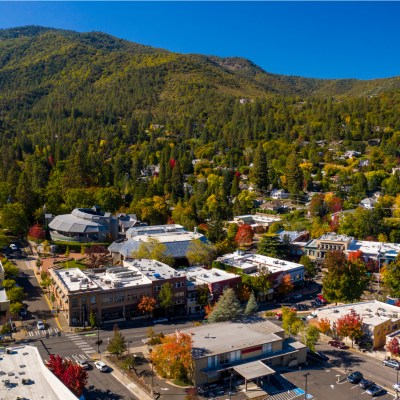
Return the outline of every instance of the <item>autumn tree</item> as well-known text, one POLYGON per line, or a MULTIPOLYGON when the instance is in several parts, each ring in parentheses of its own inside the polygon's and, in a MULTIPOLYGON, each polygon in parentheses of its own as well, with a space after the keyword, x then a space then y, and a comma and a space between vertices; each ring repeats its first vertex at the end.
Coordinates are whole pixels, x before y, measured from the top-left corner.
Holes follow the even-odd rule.
POLYGON ((331 333, 331 328, 330 321, 326 318, 321 318, 319 321, 318 326, 321 333, 325 335, 329 334, 330 331, 331 333))
POLYGON ((391 263, 380 270, 383 276, 383 282, 385 286, 389 291, 391 297, 400 298, 400 261, 396 261, 391 263))
POLYGON ((109 353, 114 354, 119 358, 121 354, 125 352, 127 349, 126 341, 124 336, 122 334, 118 328, 118 327, 115 323, 113 330, 114 333, 108 345, 107 350, 109 353))
POLYGON ((28 236, 32 238, 32 239, 41 240, 45 239, 46 235, 46 233, 44 229, 38 224, 35 224, 29 229, 28 236))
POLYGON ((168 265, 174 265, 174 260, 172 256, 168 254, 167 248, 165 244, 161 243, 155 238, 150 238, 145 242, 140 242, 140 245, 137 251, 133 251, 131 255, 133 259, 151 259, 159 261, 164 263, 168 265))
POLYGON ((311 279, 315 277, 317 274, 317 270, 316 266, 307 255, 302 255, 304 256, 301 256, 299 263, 303 265, 304 267, 305 275, 307 279, 311 279))
POLYGON ((239 247, 240 248, 247 248, 245 247, 251 246, 252 242, 253 242, 254 232, 250 225, 244 224, 243 224, 239 226, 239 227, 235 237, 235 240, 239 247))
POLYGON ((397 337, 392 337, 386 346, 386 350, 390 352, 393 356, 398 356, 400 353, 400 345, 399 341, 397 337))
POLYGON ((106 265, 107 262, 109 257, 109 253, 107 249, 103 246, 99 245, 96 245, 92 246, 86 247, 85 251, 85 255, 87 259, 86 264, 89 268, 98 268, 98 267, 106 265))
POLYGON ((223 293, 213 308, 211 312, 207 317, 209 322, 218 322, 229 321, 234 319, 238 317, 241 311, 240 304, 234 291, 230 288, 227 288, 223 293))
POLYGON ((186 257, 190 265, 204 265, 209 266, 216 257, 217 253, 216 249, 214 245, 210 243, 201 241, 200 239, 196 239, 198 240, 191 241, 189 245, 186 253, 186 257))
POLYGON ((64 359, 58 355, 51 354, 47 363, 47 366, 52 373, 58 378, 79 398, 82 394, 84 389, 87 384, 88 380, 88 374, 82 367, 64 359))
POLYGON ((153 297, 145 296, 143 296, 137 306, 139 311, 146 315, 150 316, 154 310, 157 302, 153 297))
POLYGON ((278 293, 282 296, 284 296, 292 292, 294 287, 294 284, 292 283, 290 274, 285 274, 282 280, 282 281, 278 287, 278 293))
POLYGON ((151 358, 158 373, 163 377, 171 379, 176 379, 182 381, 190 381, 193 376, 192 342, 192 338, 191 335, 176 331, 174 334, 168 335, 161 339, 161 344, 154 347, 151 353, 151 358))
POLYGON ((349 337, 352 342, 352 348, 353 346, 354 339, 358 339, 362 337, 364 333, 362 327, 362 319, 358 313, 351 312, 338 319, 336 322, 336 333, 341 337, 349 337))

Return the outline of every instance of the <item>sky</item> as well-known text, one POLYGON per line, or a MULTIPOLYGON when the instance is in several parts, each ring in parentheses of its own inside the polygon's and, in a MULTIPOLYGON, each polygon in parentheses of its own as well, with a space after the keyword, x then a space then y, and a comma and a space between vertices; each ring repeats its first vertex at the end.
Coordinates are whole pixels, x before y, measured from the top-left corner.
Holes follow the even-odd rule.
POLYGON ((28 25, 35 25, 74 30, 80 32, 101 31, 123 39, 180 53, 195 53, 225 57, 237 56, 247 58, 268 72, 280 74, 320 78, 349 78, 368 79, 400 76, 400 25, 398 21, 400 14, 400 2, 301 2, 265 2, 214 1, 140 2, 34 2, 10 2, 0 1, 0 29, 28 25))

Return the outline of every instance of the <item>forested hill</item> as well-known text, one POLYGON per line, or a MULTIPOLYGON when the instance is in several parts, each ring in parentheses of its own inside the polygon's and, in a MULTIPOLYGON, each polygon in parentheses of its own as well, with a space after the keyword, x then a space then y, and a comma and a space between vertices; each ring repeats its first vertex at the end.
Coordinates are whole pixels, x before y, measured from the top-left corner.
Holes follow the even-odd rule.
MULTIPOLYGON (((303 166, 306 185, 312 187, 314 178, 330 190, 330 183, 322 180, 324 164, 332 161, 337 149, 339 156, 347 150, 372 151, 376 160, 368 168, 372 171, 384 167, 384 173, 373 185, 378 186, 400 157, 400 95, 398 78, 369 81, 308 79, 270 74, 245 59, 175 53, 122 40, 103 33, 83 33, 31 26, 0 31, 0 208, 0 214, 5 207, 23 207, 23 214, 31 223, 40 218, 45 203, 49 212, 57 214, 69 211, 76 206, 91 206, 95 202, 104 209, 114 211, 122 205, 148 222, 166 222, 171 205, 183 198, 183 183, 189 184, 185 199, 190 199, 190 224, 182 223, 192 227, 208 219, 216 204, 224 208, 223 218, 232 214, 232 197, 238 194, 238 177, 242 174, 252 177, 250 167, 255 160, 256 149, 264 148, 268 162, 268 186, 288 188, 286 162, 290 154, 296 155, 292 162, 303 166), (153 201, 166 198, 169 205, 156 203, 155 209, 144 216, 140 202, 153 201), (371 139, 380 144, 379 150, 369 148, 371 139), (220 183, 222 171, 227 172, 223 189, 220 183)), ((249 202, 235 201, 236 213, 246 213, 249 202)), ((350 175, 344 173, 342 184, 349 183, 350 175)))

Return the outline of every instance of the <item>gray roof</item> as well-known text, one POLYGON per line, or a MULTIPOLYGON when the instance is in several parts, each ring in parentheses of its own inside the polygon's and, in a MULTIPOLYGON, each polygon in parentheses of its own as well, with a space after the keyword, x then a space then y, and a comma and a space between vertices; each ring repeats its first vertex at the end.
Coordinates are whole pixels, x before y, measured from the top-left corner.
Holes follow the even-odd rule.
POLYGON ((236 366, 233 369, 247 380, 251 380, 260 377, 271 375, 275 373, 273 369, 264 364, 263 362, 258 360, 258 361, 251 362, 236 366))
POLYGON ((63 232, 88 233, 106 232, 108 231, 107 227, 97 222, 86 219, 81 218, 71 214, 66 214, 57 216, 49 223, 49 228, 55 230, 63 232))

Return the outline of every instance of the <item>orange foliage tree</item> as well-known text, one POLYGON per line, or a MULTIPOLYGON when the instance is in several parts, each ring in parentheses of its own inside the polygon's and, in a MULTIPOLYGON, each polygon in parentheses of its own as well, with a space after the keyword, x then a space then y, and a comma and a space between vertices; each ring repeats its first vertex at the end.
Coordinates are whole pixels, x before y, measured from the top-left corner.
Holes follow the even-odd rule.
POLYGON ((157 302, 153 297, 143 296, 140 301, 138 305, 138 310, 144 314, 148 314, 146 315, 150 316, 152 312, 153 312, 157 302))
POLYGON ((161 339, 161 344, 152 349, 151 356, 152 362, 153 362, 157 371, 164 377, 186 381, 191 381, 193 374, 192 341, 191 335, 176 331, 173 335, 168 335, 161 339))
POLYGON ((287 294, 292 292, 294 287, 294 284, 292 283, 290 274, 287 274, 283 277, 282 282, 279 286, 278 289, 279 294, 283 295, 287 295, 287 294))
POLYGON ((329 320, 327 318, 324 318, 320 319, 318 326, 319 329, 322 334, 326 334, 330 332, 328 331, 331 331, 331 328, 329 320))

